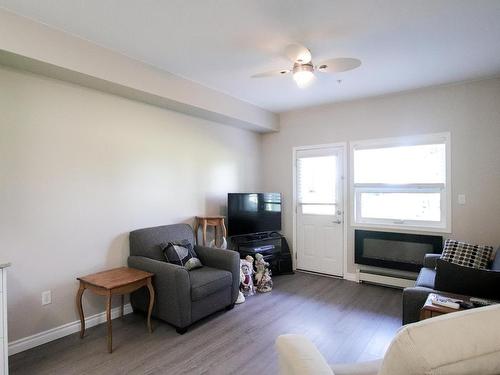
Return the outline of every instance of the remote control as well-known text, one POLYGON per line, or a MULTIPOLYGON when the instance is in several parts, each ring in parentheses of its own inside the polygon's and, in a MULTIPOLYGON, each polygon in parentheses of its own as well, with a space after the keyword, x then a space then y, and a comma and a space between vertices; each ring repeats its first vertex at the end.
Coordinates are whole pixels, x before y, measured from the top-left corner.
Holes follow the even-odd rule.
POLYGON ((453 309, 458 309, 460 308, 460 304, 449 298, 437 297, 435 297, 431 299, 432 304, 450 308, 453 309))
POLYGON ((487 306, 499 303, 500 302, 496 301, 480 298, 472 297, 471 296, 470 301, 474 306, 481 307, 487 306))

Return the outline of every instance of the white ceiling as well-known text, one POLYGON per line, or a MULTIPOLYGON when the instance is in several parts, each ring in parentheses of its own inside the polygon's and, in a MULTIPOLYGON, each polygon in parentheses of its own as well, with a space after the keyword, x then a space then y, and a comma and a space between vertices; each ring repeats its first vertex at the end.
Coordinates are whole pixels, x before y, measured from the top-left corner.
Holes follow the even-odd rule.
POLYGON ((427 86, 472 79, 500 74, 500 0, 203 0, 0 0, 0 6, 129 56, 270 110, 278 112, 323 103, 383 94, 427 86), (283 54, 284 47, 291 42, 302 43, 311 49, 314 63, 333 57, 355 57, 362 60, 363 65, 355 70, 336 75, 323 74, 308 88, 300 90, 289 76, 258 79, 248 78, 253 74, 269 70, 287 68, 290 64, 283 54))

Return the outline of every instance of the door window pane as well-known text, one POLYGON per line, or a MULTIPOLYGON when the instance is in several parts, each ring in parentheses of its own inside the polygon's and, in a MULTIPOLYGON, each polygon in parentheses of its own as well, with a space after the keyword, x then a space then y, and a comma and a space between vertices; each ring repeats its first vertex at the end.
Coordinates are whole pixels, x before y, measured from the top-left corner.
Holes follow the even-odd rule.
POLYGON ((303 214, 324 215, 335 215, 335 210, 336 206, 332 204, 330 205, 321 205, 307 204, 303 204, 304 205, 301 205, 303 214))
POLYGON ((336 190, 337 156, 319 156, 317 157, 306 157, 298 159, 297 169, 298 191, 298 195, 299 203, 327 203, 332 204, 336 202, 336 190))

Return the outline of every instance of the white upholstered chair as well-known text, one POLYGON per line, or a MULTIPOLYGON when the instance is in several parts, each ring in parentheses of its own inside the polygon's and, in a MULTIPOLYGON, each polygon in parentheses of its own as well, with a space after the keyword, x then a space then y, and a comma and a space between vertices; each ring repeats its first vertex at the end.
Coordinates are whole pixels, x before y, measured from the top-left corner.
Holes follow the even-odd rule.
POLYGON ((448 314, 407 325, 401 328, 392 341, 383 359, 371 362, 337 365, 329 365, 315 346, 306 337, 299 335, 281 335, 276 341, 276 347, 279 355, 280 371, 282 375, 404 375, 474 375, 487 375, 500 374, 500 304, 492 306, 448 314))

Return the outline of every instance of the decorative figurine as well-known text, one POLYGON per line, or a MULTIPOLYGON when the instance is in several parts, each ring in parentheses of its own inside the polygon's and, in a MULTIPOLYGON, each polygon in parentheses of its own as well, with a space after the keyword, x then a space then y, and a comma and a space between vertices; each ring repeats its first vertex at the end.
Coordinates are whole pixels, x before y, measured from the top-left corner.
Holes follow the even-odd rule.
POLYGON ((256 268, 255 281, 257 292, 262 293, 270 292, 272 290, 273 284, 270 274, 269 263, 265 261, 263 256, 257 252, 256 256, 255 265, 256 268))

